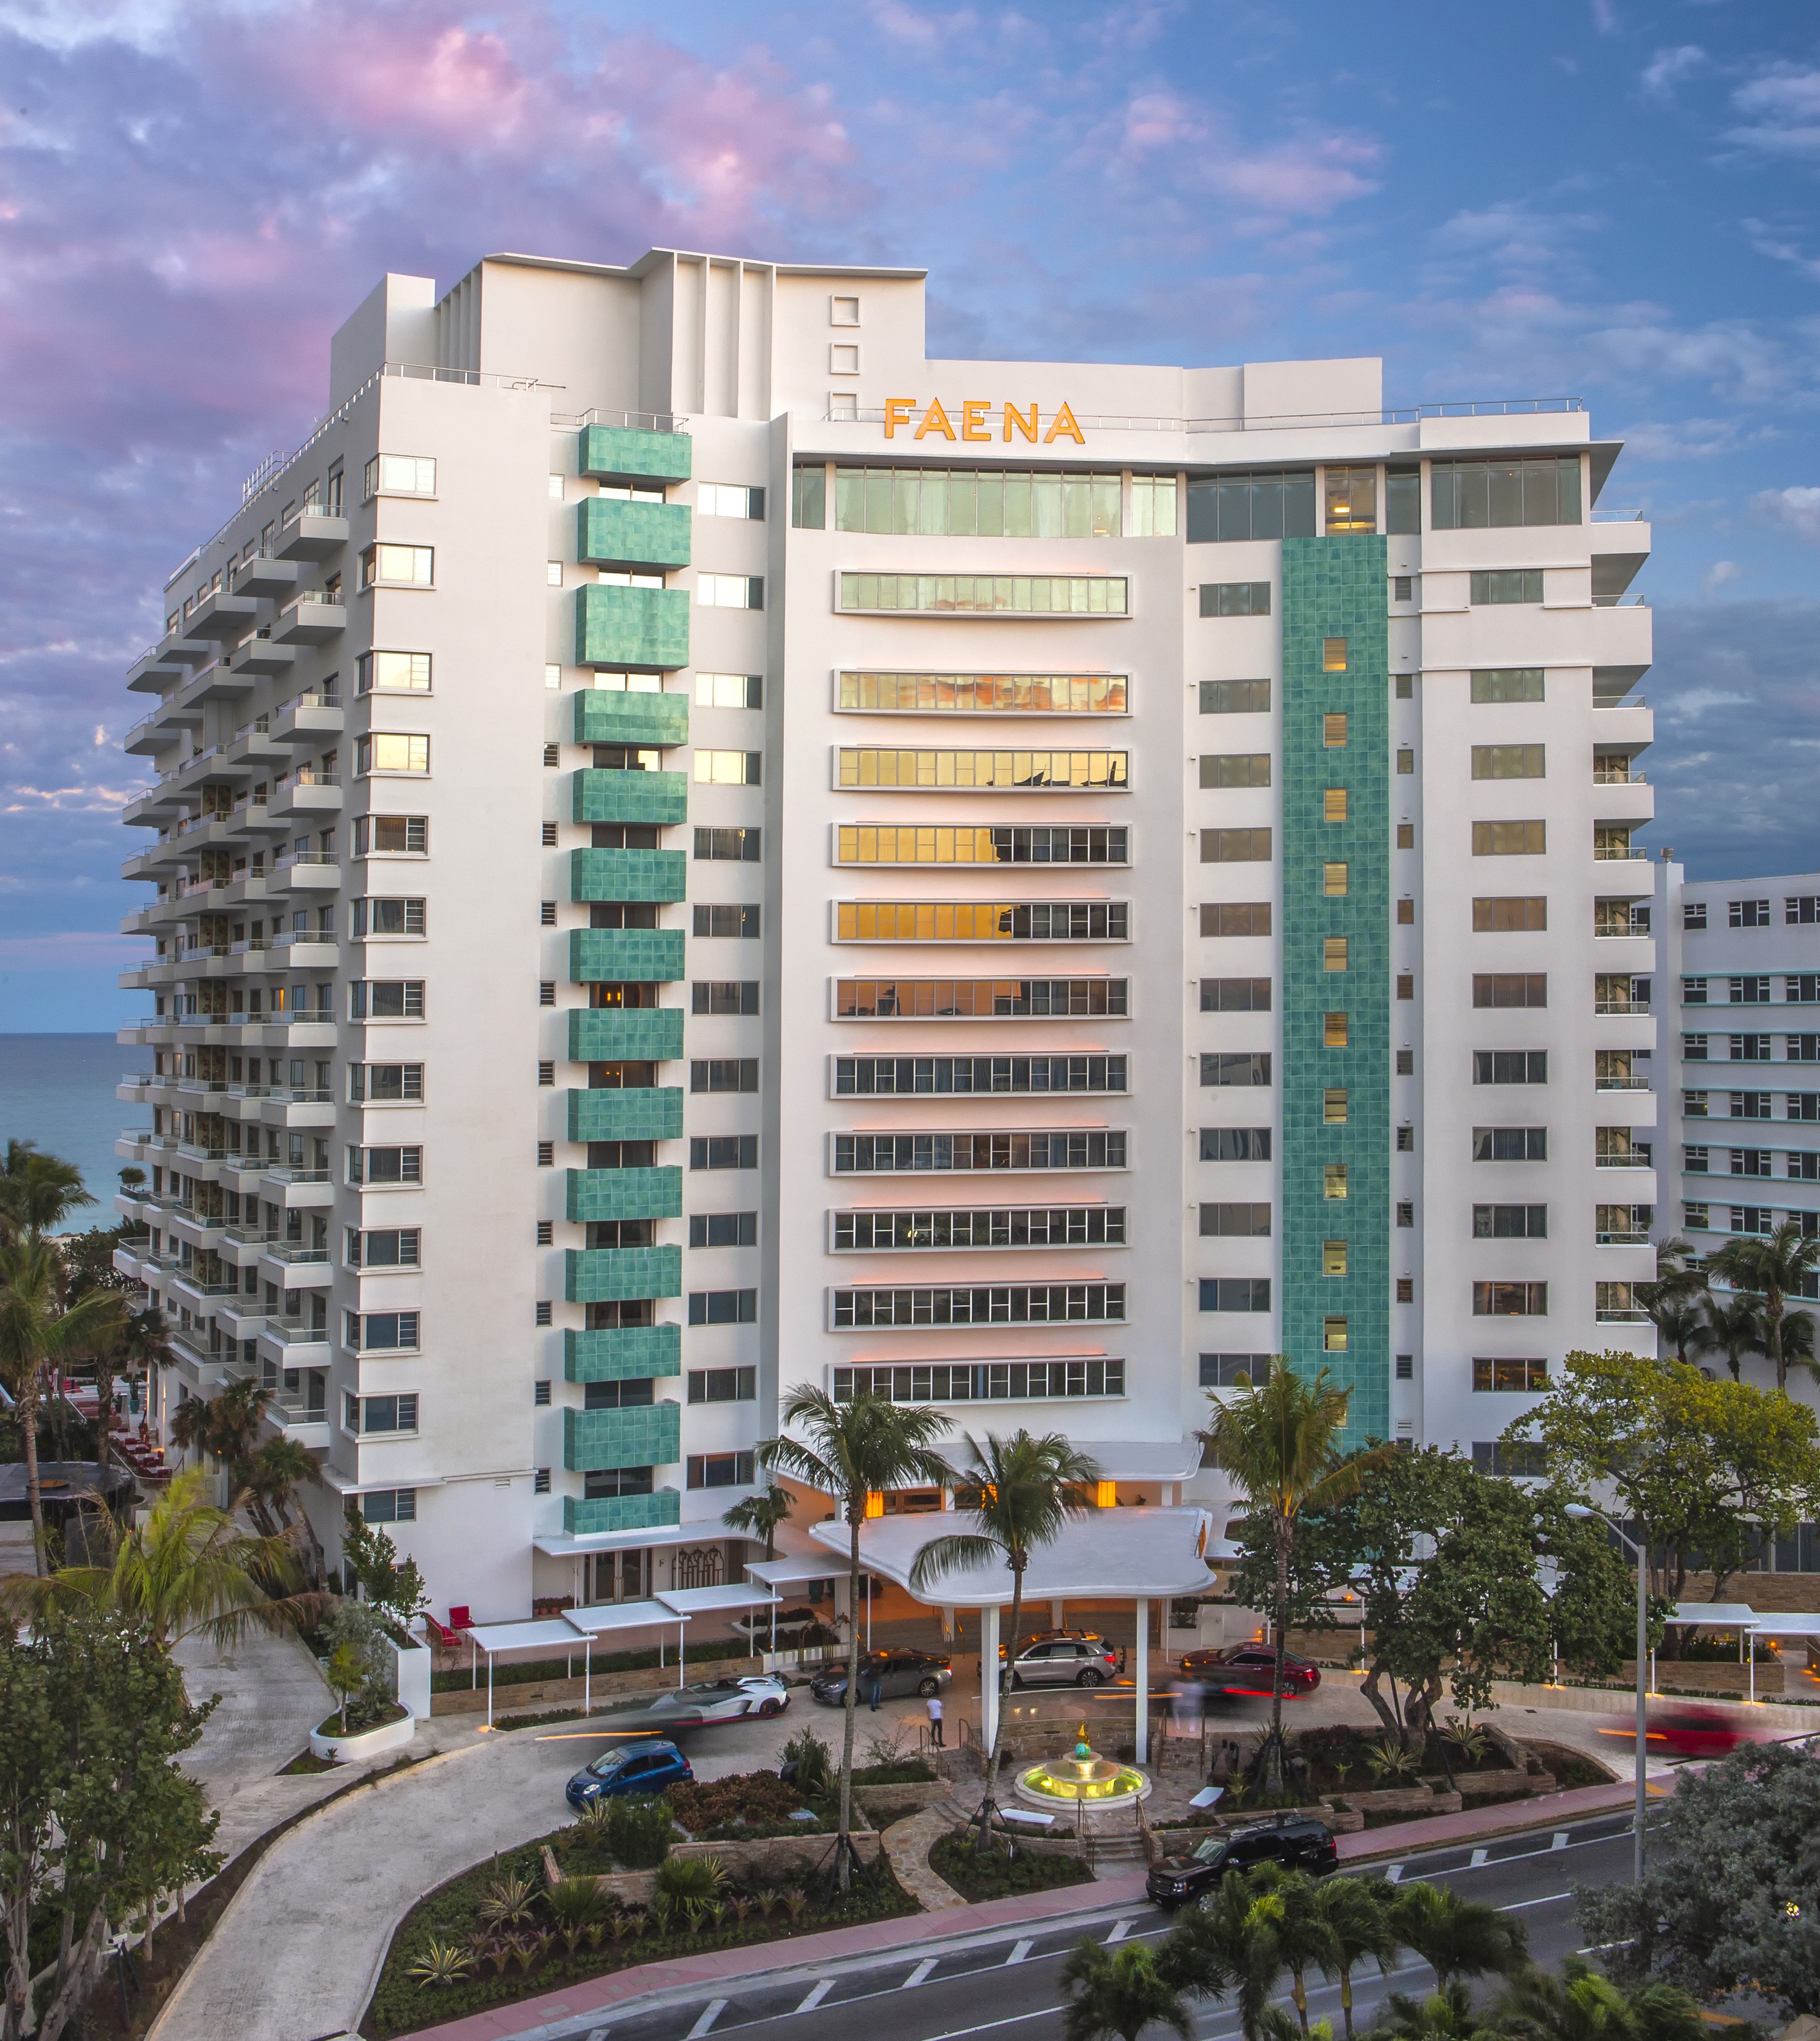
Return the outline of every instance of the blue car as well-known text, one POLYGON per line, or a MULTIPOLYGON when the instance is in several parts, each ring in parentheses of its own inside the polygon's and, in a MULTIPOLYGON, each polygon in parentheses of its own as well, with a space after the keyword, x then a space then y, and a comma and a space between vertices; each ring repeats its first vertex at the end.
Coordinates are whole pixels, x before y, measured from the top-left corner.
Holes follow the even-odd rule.
POLYGON ((571 1777, 566 1787, 566 1799, 578 1814, 605 1797, 660 1793, 673 1783, 693 1780, 692 1764, 673 1743, 663 1739, 651 1738, 616 1744, 571 1777))

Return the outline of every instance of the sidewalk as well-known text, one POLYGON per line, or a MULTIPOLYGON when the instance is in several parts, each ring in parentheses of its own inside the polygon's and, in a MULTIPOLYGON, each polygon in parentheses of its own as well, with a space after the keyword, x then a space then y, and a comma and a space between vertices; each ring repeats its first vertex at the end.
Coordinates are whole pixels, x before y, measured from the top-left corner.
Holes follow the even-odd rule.
MULTIPOLYGON (((1337 1837, 1338 1860, 1344 1864, 1408 1856, 1425 1849, 1487 1840, 1555 1823, 1569 1823, 1601 1812, 1629 1810, 1635 1804, 1635 1782, 1578 1788, 1337 1837)), ((1646 1791, 1653 1796, 1664 1796, 1675 1790, 1671 1779, 1646 1780, 1646 1791)))

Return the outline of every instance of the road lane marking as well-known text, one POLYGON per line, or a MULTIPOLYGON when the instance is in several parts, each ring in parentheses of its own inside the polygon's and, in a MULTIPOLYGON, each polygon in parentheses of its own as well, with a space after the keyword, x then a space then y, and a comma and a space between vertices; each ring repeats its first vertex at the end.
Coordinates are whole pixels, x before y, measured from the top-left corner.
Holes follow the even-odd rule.
POLYGON ((1106 1939, 1107 1944, 1110 1945, 1121 1942, 1127 1938, 1136 1925, 1135 1919, 1127 1917, 1116 1922, 1106 1939))
POLYGON ((1032 1939, 1021 1939, 1016 1942, 1004 1962, 1006 1966, 1019 1964, 1024 1962, 1034 1946, 1032 1939))
POLYGON ((1473 1848, 1467 1868, 1476 1868, 1486 1864, 1489 1860, 1489 1851, 1486 1847, 1479 1846, 1473 1848))
POLYGON ((1565 1830, 1554 1831, 1550 1847, 1551 1851, 1559 1851, 1567 1848, 1569 1841, 1569 1832, 1565 1830))
POLYGON ((712 1999, 704 2009, 689 2031, 685 2041, 703 2041, 728 2003, 725 1997, 712 1999))
POLYGON ((913 1988, 923 1983, 937 1967, 938 1959, 931 1957, 925 1959, 919 1962, 905 1981, 903 1989, 913 1988))
POLYGON ((795 2009, 796 2014, 807 2013, 818 2006, 833 1989, 836 1980, 830 1976, 819 1980, 810 1990, 795 2009))
POLYGON ((967 2037, 1034 2019, 1053 2016, 1066 2009, 1059 2005, 1053 2007, 1036 2009, 988 2022, 927 2037, 927 2041, 967 2041, 967 2037))
POLYGON ((1402 1862, 1391 1864, 1385 1873, 1386 1883, 1395 1884, 1401 1883, 1404 1866, 1402 1862))

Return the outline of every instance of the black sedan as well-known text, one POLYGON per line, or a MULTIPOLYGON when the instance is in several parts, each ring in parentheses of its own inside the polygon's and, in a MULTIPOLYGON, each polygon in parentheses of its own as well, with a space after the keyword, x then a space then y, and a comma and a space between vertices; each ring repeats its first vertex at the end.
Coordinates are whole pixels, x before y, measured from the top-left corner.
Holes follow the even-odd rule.
MULTIPOLYGON (((858 1700, 869 1704, 876 1677, 881 1700, 914 1695, 933 1696, 952 1683, 951 1658, 908 1648, 871 1652, 862 1655, 859 1663, 858 1700)), ((815 1702, 835 1705, 845 1703, 848 1669, 845 1661, 826 1666, 810 1680, 810 1693, 815 1702)))
POLYGON ((1292 1818, 1278 1824, 1241 1829, 1207 1838, 1189 1856, 1168 1856, 1154 1862, 1147 1876, 1147 1888, 1150 1899, 1166 1909, 1194 1902, 1215 1887, 1229 1870, 1248 1871, 1258 1864, 1269 1862, 1318 1874, 1334 1868, 1337 1859, 1333 1834, 1323 1822, 1312 1818, 1292 1818))

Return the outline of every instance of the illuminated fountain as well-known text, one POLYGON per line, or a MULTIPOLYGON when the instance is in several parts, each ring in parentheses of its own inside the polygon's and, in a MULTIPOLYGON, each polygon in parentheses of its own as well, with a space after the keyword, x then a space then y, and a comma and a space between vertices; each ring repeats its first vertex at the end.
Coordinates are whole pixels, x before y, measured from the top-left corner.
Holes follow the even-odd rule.
POLYGON ((1070 1757, 1038 1764, 1017 1775, 1014 1788, 1020 1799, 1034 1806, 1054 1809, 1059 1803, 1097 1811, 1127 1806, 1150 1795, 1153 1783, 1143 1772, 1097 1756, 1088 1745, 1084 1722, 1070 1757))

